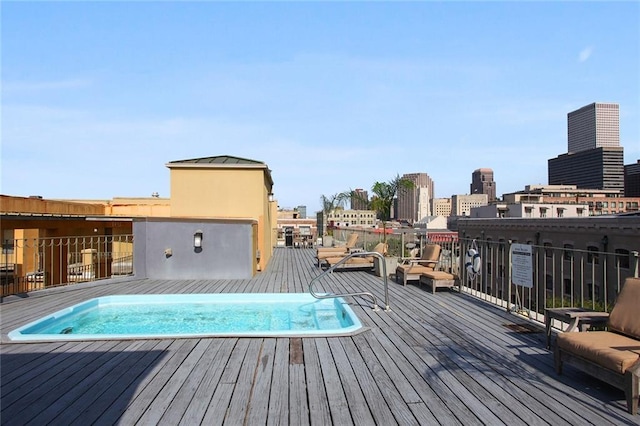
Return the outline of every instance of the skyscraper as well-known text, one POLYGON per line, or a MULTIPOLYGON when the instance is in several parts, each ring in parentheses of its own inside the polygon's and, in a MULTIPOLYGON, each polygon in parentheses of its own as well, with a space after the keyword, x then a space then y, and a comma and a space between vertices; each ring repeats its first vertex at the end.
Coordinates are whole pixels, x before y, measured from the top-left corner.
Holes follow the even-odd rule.
POLYGON ((402 188, 398 190, 397 199, 397 208, 395 217, 399 220, 406 220, 412 223, 418 221, 427 216, 431 215, 430 203, 434 196, 434 185, 432 180, 427 173, 413 173, 403 175, 402 178, 413 182, 414 186, 412 189, 402 188))
POLYGON ((580 188, 624 191, 624 180, 623 149, 620 145, 619 136, 619 105, 610 103, 592 103, 569 113, 567 121, 568 125, 568 152, 548 161, 548 184, 553 185, 575 185, 580 188))
POLYGON ((619 105, 612 103, 592 103, 572 112, 568 113, 568 149, 567 153, 570 154, 601 147, 620 147, 619 132, 619 105))
POLYGON ((488 201, 491 202, 496 200, 496 186, 495 186, 493 170, 489 168, 481 168, 475 170, 472 174, 472 182, 470 186, 470 194, 486 194, 488 197, 488 201))
POLYGON ((354 190, 354 192, 351 197, 350 204, 352 210, 365 210, 369 209, 368 202, 368 192, 365 190, 359 188, 354 190))

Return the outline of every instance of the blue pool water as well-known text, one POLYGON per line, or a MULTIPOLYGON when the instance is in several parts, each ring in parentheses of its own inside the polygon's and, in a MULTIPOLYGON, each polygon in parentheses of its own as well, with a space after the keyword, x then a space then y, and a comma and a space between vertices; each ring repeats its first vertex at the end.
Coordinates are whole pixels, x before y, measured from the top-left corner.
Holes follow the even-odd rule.
POLYGON ((236 336, 325 336, 350 334, 362 328, 361 322, 342 298, 317 299, 306 293, 256 293, 250 294, 134 295, 120 295, 103 297, 89 300, 44 317, 10 332, 7 337, 15 341, 54 340, 91 340, 104 339, 236 336))

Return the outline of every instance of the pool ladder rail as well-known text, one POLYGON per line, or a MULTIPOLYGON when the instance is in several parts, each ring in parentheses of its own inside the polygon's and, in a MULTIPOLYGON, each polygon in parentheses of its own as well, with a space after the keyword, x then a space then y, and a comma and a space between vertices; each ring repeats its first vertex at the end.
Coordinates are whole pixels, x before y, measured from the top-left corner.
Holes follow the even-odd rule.
POLYGON ((383 255, 377 252, 355 252, 346 256, 338 262, 327 269, 317 276, 313 278, 309 284, 309 292, 314 298, 321 299, 354 296, 366 296, 370 297, 374 305, 373 310, 379 312, 379 308, 376 296, 369 292, 360 292, 336 294, 331 293, 323 294, 316 294, 313 288, 316 281, 328 274, 351 258, 356 257, 362 257, 373 256, 380 259, 382 267, 382 274, 384 282, 385 304, 385 311, 391 311, 389 304, 388 285, 388 277, 386 267, 386 263, 383 255))

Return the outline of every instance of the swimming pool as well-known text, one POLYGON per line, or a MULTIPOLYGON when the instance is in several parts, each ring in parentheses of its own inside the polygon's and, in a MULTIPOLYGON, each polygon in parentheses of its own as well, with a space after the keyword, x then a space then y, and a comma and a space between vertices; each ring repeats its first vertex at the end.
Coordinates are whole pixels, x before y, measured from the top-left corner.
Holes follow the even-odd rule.
POLYGON ((91 299, 44 317, 10 332, 7 337, 15 341, 86 340, 158 338, 221 337, 230 336, 247 337, 336 336, 353 334, 363 327, 353 311, 342 298, 317 299, 307 293, 266 293, 228 294, 116 295, 91 299))

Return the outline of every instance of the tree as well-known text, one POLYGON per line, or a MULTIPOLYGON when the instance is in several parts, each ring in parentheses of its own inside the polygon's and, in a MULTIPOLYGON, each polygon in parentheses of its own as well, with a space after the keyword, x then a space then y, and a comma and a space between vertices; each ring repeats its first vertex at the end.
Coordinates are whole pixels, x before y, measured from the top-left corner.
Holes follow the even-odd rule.
POLYGON ((414 187, 414 183, 407 179, 401 178, 398 174, 396 177, 387 182, 375 182, 372 188, 371 209, 376 211, 378 219, 382 220, 383 226, 383 240, 386 244, 386 222, 391 219, 391 210, 394 200, 399 192, 407 189, 411 189, 414 187))
POLYGON ((339 207, 343 206, 347 198, 346 192, 342 192, 329 196, 321 195, 320 200, 322 207, 323 218, 324 234, 328 234, 327 231, 327 220, 328 214, 332 212, 339 207))

